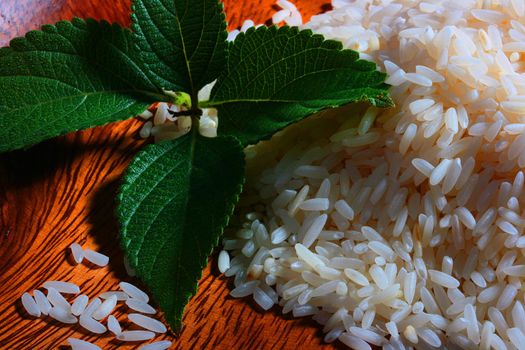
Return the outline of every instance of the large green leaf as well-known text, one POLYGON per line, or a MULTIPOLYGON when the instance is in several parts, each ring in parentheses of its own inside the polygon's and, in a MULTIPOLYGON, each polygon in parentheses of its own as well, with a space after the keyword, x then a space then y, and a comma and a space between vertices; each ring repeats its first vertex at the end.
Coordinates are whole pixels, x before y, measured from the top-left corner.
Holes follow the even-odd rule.
POLYGON ((39 31, 28 32, 25 37, 12 40, 9 47, 0 49, 0 131, 0 152, 11 150, 34 144, 46 139, 69 132, 131 117, 145 110, 152 101, 162 99, 161 93, 150 81, 141 68, 141 61, 133 49, 131 32, 116 25, 92 20, 85 21, 76 19, 71 22, 62 21, 54 25, 46 25, 39 31))
POLYGON ((223 5, 217 0, 135 0, 133 5, 134 13, 132 14, 133 28, 144 61, 151 72, 151 76, 159 85, 168 90, 181 91, 196 95, 199 89, 216 78, 226 65, 227 53, 227 36, 225 16, 223 10, 223 5))
POLYGON ((127 170, 119 195, 118 217, 121 224, 122 245, 132 266, 150 289, 165 314, 167 320, 174 329, 180 329, 184 308, 189 299, 196 291, 201 272, 226 225, 240 194, 244 177, 244 156, 240 143, 232 137, 205 138, 191 133, 173 141, 150 145, 140 152, 127 170))
POLYGON ((360 60, 357 52, 350 50, 343 50, 341 43, 325 39, 320 35, 314 35, 308 30, 300 31, 295 28, 260 27, 239 35, 230 48, 227 68, 220 76, 212 91, 210 101, 203 103, 202 107, 216 107, 219 112, 219 134, 235 136, 245 145, 269 138, 277 131, 288 125, 324 108, 335 107, 352 102, 367 101, 376 106, 383 107, 391 106, 392 102, 388 94, 388 86, 384 84, 385 74, 377 71, 375 63, 360 60))

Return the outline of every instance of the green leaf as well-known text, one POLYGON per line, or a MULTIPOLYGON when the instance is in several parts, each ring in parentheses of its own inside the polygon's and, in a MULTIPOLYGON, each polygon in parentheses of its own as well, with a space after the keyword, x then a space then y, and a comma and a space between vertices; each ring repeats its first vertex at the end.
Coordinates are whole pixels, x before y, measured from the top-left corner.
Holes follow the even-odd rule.
POLYGON ((0 49, 0 138, 0 152, 11 150, 31 145, 46 139, 73 131, 131 117, 145 110, 150 103, 163 98, 160 91, 152 84, 141 68, 141 61, 133 49, 131 32, 116 25, 92 20, 85 21, 75 18, 72 22, 61 21, 56 24, 43 26, 41 31, 30 31, 25 37, 12 40, 9 47, 0 49))
POLYGON ((288 125, 322 109, 360 101, 367 101, 377 107, 387 107, 393 104, 388 94, 388 85, 384 84, 385 74, 377 71, 375 63, 360 60, 357 52, 350 50, 343 50, 341 43, 325 39, 320 35, 314 35, 308 30, 300 31, 295 28, 260 27, 239 35, 230 48, 228 66, 220 76, 212 91, 210 100, 201 106, 206 107, 217 107, 219 114, 219 134, 236 136, 245 146, 269 138, 277 131, 288 125))
POLYGON ((118 217, 121 224, 121 242, 131 265, 150 289, 173 329, 179 330, 184 309, 191 296, 196 293, 198 281, 210 255, 225 227, 238 199, 244 179, 244 155, 240 143, 232 137, 205 138, 192 132, 176 140, 148 146, 138 154, 127 170, 119 195, 118 217))
POLYGON ((144 61, 151 72, 152 79, 165 89, 169 90, 186 92, 196 96, 198 90, 211 81, 215 80, 226 64, 227 54, 227 36, 225 16, 223 10, 223 4, 216 0, 135 0, 133 5, 132 26, 144 61))

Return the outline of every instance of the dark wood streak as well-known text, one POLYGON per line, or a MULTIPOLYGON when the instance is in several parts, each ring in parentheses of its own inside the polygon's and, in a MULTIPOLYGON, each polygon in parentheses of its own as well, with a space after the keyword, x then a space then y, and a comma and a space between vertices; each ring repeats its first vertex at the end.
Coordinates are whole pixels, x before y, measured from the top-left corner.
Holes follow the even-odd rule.
MULTIPOLYGON (((65 349, 67 337, 73 336, 98 343, 103 349, 137 349, 138 345, 124 345, 108 336, 90 336, 78 326, 65 326, 46 318, 34 320, 23 313, 19 298, 23 292, 39 287, 43 281, 50 279, 68 280, 80 284, 83 292, 91 296, 116 288, 125 275, 117 237, 118 226, 114 219, 114 197, 120 176, 129 162, 144 143, 136 137, 140 122, 131 120, 68 135, 45 142, 28 150, 0 156, 0 278, 0 350, 32 350, 65 349), (84 265, 73 266, 67 248, 74 241, 111 255, 111 267, 95 268, 84 265)), ((251 301, 234 299, 228 296, 232 282, 220 276, 208 265, 199 283, 199 291, 188 306, 184 319, 186 325, 178 337, 168 334, 157 338, 174 340, 176 349, 335 349, 340 345, 324 345, 318 328, 312 321, 281 316, 278 309, 263 314, 251 301)), ((0 0, 0 45, 4 45, 12 38, 40 25, 74 17, 90 17, 129 24, 129 0, 0 0)), ((240 26, 244 19, 251 18, 257 23, 266 23, 276 8, 273 0, 227 0, 225 5, 231 29, 240 26)), ((303 15, 312 15, 327 9, 328 0, 296 0, 303 15)), ((119 308, 116 315, 128 326, 124 316, 125 308, 119 308)))

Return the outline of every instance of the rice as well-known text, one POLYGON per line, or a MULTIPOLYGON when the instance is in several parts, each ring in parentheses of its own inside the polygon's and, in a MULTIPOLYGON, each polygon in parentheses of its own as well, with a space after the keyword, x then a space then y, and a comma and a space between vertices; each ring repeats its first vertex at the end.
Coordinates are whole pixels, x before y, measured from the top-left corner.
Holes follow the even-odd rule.
POLYGON ((525 336, 522 331, 518 328, 510 328, 507 330, 507 334, 510 340, 515 347, 519 349, 519 348, 523 347, 523 344, 525 344, 525 336))
POLYGON ((102 303, 102 302, 99 298, 95 298, 93 299, 92 299, 84 310, 81 314, 82 315, 91 317, 95 311, 99 308, 102 303))
POLYGON ((344 333, 339 336, 339 340, 346 345, 351 349, 358 350, 372 350, 371 346, 365 341, 358 337, 345 333, 344 333))
POLYGON ((103 302, 101 304, 93 313, 92 316, 95 320, 101 320, 107 317, 114 309, 117 304, 117 296, 114 294, 111 296, 103 302))
POLYGON ((137 287, 130 283, 126 282, 120 282, 119 285, 123 292, 124 291, 131 298, 139 300, 147 303, 149 300, 149 296, 144 292, 137 287))
POLYGON ((94 264, 98 266, 102 267, 106 266, 109 262, 109 257, 105 255, 87 248, 85 251, 84 249, 84 258, 94 264))
POLYGON ((308 228, 304 236, 303 243, 304 247, 306 248, 310 247, 310 245, 318 239, 324 226, 325 225, 328 218, 329 217, 325 214, 316 217, 308 228))
POLYGON ((89 299, 87 295, 82 294, 77 297, 73 303, 71 307, 71 313, 76 316, 78 316, 82 314, 88 305, 89 299))
POLYGON ((291 15, 291 11, 287 9, 283 9, 275 13, 272 17, 272 22, 277 24, 283 21, 291 15))
POLYGON ((299 207, 299 209, 305 211, 321 211, 328 210, 329 204, 330 204, 328 199, 326 198, 315 198, 303 201, 299 207))
POLYGON ((155 337, 155 333, 148 331, 133 330, 131 331, 124 331, 115 337, 119 340, 122 341, 144 341, 149 340, 155 337))
POLYGON ((418 337, 422 340, 424 341, 432 347, 437 348, 439 348, 442 344, 441 340, 438 335, 434 331, 429 329, 430 328, 422 328, 417 330, 418 337))
POLYGON ((417 344, 419 340, 418 337, 417 333, 414 327, 410 325, 408 325, 403 332, 403 336, 410 342, 416 344, 417 344))
POLYGON ((258 287, 256 287, 253 292, 254 301, 264 310, 266 311, 273 307, 275 303, 270 296, 261 289, 258 287))
POLYGON ((140 348, 139 346, 139 350, 164 350, 168 349, 172 346, 172 342, 171 341, 163 340, 165 341, 160 341, 144 345, 143 344, 140 348))
POLYGON ((133 299, 134 298, 130 299, 127 299, 125 302, 128 307, 133 310, 136 311, 147 314, 155 314, 156 312, 155 308, 154 308, 148 304, 148 303, 141 300, 133 299))
POLYGON ((69 310, 62 308, 58 306, 53 306, 49 312, 49 316, 58 321, 62 323, 69 324, 74 324, 78 322, 78 319, 69 312, 69 310))
POLYGON ((120 324, 118 320, 112 315, 109 315, 107 321, 107 326, 108 330, 112 332, 115 336, 117 336, 122 333, 122 329, 120 324))
POLYGON ((145 120, 147 120, 151 118, 152 116, 153 118, 153 113, 152 113, 148 110, 145 111, 140 114, 139 113, 139 117, 145 120))
POLYGON ((106 332, 107 330, 105 326, 104 325, 93 318, 89 316, 80 316, 79 320, 79 324, 85 329, 93 333, 97 334, 101 334, 106 332))
POLYGON ((334 207, 338 213, 346 219, 349 220, 353 220, 354 216, 354 211, 344 199, 342 199, 335 202, 334 207))
POLYGON ((230 258, 228 252, 224 250, 222 250, 219 254, 219 255, 218 259, 219 263, 218 267, 220 272, 223 273, 230 268, 230 258))
POLYGON ((141 327, 156 333, 166 333, 167 329, 163 323, 150 317, 134 313, 128 314, 128 319, 135 324, 141 327))
POLYGON ((125 292, 117 291, 108 291, 100 294, 98 297, 102 299, 107 299, 113 296, 116 296, 117 300, 120 301, 124 301, 128 299, 129 297, 125 292))
POLYGON ((513 303, 516 296, 518 292, 518 290, 516 286, 512 284, 507 284, 509 285, 506 285, 499 297, 497 301, 496 306, 497 309, 502 311, 506 309, 513 303))
POLYGON ((102 349, 98 346, 89 342, 74 338, 68 338, 68 342, 72 349, 73 350, 100 350, 102 349))
MULTIPOLYGON (((385 110, 357 105, 344 107, 343 112, 329 112, 293 126, 249 150, 247 196, 258 201, 240 205, 239 212, 245 225, 225 236, 224 249, 233 262, 228 268, 220 261, 220 270, 235 278, 234 298, 252 296, 264 310, 278 304, 296 317, 311 316, 325 326, 327 343, 337 338, 351 348, 370 349, 368 342, 396 350, 415 343, 419 347, 502 348, 521 340, 525 330, 519 321, 525 315, 521 301, 524 296, 525 261, 520 250, 525 247, 523 207, 525 128, 521 115, 525 114, 525 67, 520 59, 525 47, 525 28, 520 22, 525 10, 525 1, 488 2, 420 1, 332 1, 333 10, 314 17, 304 26, 359 51, 362 58, 373 59, 387 74, 396 108, 385 110), (385 327, 392 337, 385 339, 385 327)), ((297 22, 297 9, 289 1, 282 1, 274 21, 297 22)))
POLYGON ((65 310, 69 311, 71 308, 71 306, 67 300, 55 289, 51 287, 47 287, 47 291, 48 289, 47 298, 51 304, 55 307, 59 307, 65 310))
POLYGON ((84 251, 81 246, 77 243, 73 243, 70 245, 70 249, 74 260, 77 264, 80 264, 82 261, 84 257, 84 251))
POLYGON ((474 342, 477 345, 480 341, 480 334, 479 330, 477 317, 476 314, 475 309, 471 304, 467 304, 465 307, 464 312, 465 319, 467 320, 467 332, 468 338, 474 342))
POLYGON ((75 284, 69 282, 59 281, 48 281, 43 284, 43 287, 47 289, 49 288, 53 288, 59 292, 62 293, 72 294, 76 294, 80 293, 80 288, 75 284))
POLYGON ((22 304, 29 315, 36 317, 40 317, 41 313, 41 311, 34 299, 29 293, 24 293, 21 298, 22 304))
POLYGON ((48 315, 50 310, 51 310, 52 306, 47 298, 44 293, 43 293, 39 290, 34 290, 33 293, 34 298, 38 307, 40 311, 43 315, 48 315))
POLYGON ((355 336, 366 341, 371 344, 378 346, 382 345, 385 340, 384 337, 383 337, 376 333, 370 330, 365 329, 358 327, 350 327, 350 333, 355 336))
MULTIPOLYGON (((68 324, 79 324, 84 330, 92 334, 104 334, 109 329, 118 340, 125 341, 143 341, 151 339, 156 335, 152 331, 159 333, 167 332, 166 326, 161 322, 150 317, 135 313, 131 313, 127 316, 131 322, 148 330, 141 331, 137 330, 123 331, 117 318, 111 314, 117 305, 118 301, 124 301, 131 309, 144 313, 155 314, 156 310, 147 303, 149 296, 135 286, 127 282, 120 282, 120 288, 124 291, 107 291, 94 298, 89 303, 89 297, 84 294, 78 295, 71 304, 62 294, 80 294, 80 286, 70 282, 52 280, 44 282, 43 287, 48 290, 46 295, 38 289, 33 291, 34 297, 27 293, 23 293, 21 300, 22 305, 28 314, 35 317, 45 315, 61 323, 68 324), (107 317, 107 326, 100 322, 107 317)), ((81 350, 100 349, 97 345, 69 337, 68 341, 72 348, 81 350)), ((98 265, 107 264, 109 258, 97 253, 85 258, 98 265)), ((145 345, 145 349, 165 349, 172 345, 168 340, 145 345)), ((277 297, 275 293, 263 286, 263 288, 273 301, 277 297)), ((77 255, 76 262, 81 262, 77 255)), ((74 243, 71 247, 77 247, 74 243)))

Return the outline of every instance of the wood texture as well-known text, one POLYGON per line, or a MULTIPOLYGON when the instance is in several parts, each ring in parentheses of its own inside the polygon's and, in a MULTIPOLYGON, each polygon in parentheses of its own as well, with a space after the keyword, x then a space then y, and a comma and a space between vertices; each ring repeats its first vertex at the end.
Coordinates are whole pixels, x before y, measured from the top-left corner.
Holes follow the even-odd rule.
MULTIPOLYGON (((67 338, 72 336, 95 342, 104 349, 137 349, 138 345, 127 345, 114 341, 110 335, 90 336, 77 325, 73 326, 62 325, 47 318, 35 319, 24 314, 19 299, 22 293, 40 287, 45 280, 69 280, 80 285, 83 292, 91 296, 116 288, 120 280, 135 281, 126 277, 122 263, 122 254, 118 246, 113 200, 120 176, 128 163, 144 142, 136 138, 140 122, 132 120, 69 135, 45 142, 27 151, 19 151, 0 156, 0 350, 26 350, 66 349, 67 338), (104 268, 73 264, 67 248, 73 241, 100 251, 111 256, 110 267, 104 268)), ((209 265, 200 282, 198 294, 191 300, 184 319, 186 326, 178 337, 168 334, 157 339, 173 339, 175 349, 332 349, 338 346, 322 344, 322 334, 312 321, 285 319, 276 308, 270 313, 261 313, 250 300, 234 300, 228 296, 231 285, 209 265)), ((10 39, 42 24, 75 17, 91 17, 129 24, 129 0, 0 0, 0 44, 5 45, 10 39)), ((239 26, 245 18, 252 18, 258 23, 266 22, 276 8, 273 0, 228 0, 225 5, 231 28, 239 26)), ((303 14, 309 16, 328 9, 327 0, 296 0, 303 14)), ((122 310, 118 310, 121 319, 127 327, 122 310)))

